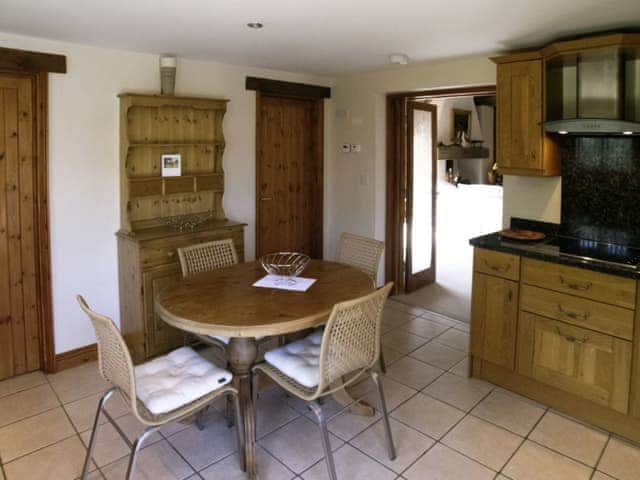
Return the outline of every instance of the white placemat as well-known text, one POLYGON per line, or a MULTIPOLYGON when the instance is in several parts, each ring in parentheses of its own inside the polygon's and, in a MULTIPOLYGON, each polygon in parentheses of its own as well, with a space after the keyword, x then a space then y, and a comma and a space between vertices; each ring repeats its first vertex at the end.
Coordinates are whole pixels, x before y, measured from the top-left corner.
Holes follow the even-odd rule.
POLYGON ((291 279, 290 277, 274 275, 266 275, 266 276, 257 281, 253 285, 254 287, 271 288, 303 292, 306 291, 315 283, 316 279, 297 277, 295 279, 291 279))

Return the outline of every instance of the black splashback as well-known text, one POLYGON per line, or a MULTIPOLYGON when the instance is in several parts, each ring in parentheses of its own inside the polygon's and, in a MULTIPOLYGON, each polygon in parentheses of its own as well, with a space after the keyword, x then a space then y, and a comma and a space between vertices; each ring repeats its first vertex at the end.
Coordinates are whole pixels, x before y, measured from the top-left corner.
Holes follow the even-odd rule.
POLYGON ((640 246, 640 137, 565 136, 561 140, 562 164, 562 233, 571 236, 613 243, 640 246))

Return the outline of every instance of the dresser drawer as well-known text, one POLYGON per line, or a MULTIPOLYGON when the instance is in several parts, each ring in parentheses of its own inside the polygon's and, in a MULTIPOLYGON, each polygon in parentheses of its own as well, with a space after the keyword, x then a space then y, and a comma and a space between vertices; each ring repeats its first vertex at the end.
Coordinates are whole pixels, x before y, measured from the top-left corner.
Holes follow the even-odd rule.
POLYGON ((522 282, 528 284, 562 292, 631 309, 635 309, 636 301, 636 282, 630 279, 584 269, 530 259, 523 259, 522 266, 522 282))
POLYGON ((242 261, 244 257, 243 232, 242 228, 234 229, 231 228, 227 229, 217 229, 213 231, 196 232, 191 235, 184 235, 147 241, 140 244, 140 260, 143 268, 146 268, 178 262, 178 258, 177 249, 183 247, 220 239, 232 238, 240 260, 242 261))
POLYGON ((519 321, 518 344, 518 372, 546 384, 624 414, 628 412, 631 368, 631 342, 528 313, 522 311, 519 321))
POLYGON ((520 276, 520 256, 484 249, 476 248, 474 254, 474 270, 477 272, 517 281, 520 276))
POLYGON ((570 324, 594 330, 603 333, 608 334, 628 340, 632 340, 633 332, 634 312, 627 309, 574 296, 540 288, 528 285, 522 285, 521 291, 520 308, 526 311, 562 321, 570 324))

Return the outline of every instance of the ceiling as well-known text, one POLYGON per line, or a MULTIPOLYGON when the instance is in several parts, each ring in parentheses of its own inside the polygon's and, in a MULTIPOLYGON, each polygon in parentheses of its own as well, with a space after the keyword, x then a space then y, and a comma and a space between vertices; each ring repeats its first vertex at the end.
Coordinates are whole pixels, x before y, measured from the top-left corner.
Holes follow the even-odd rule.
POLYGON ((151 53, 173 53, 179 56, 293 71, 330 75, 376 68, 388 64, 388 54, 398 52, 407 54, 412 62, 537 46, 559 37, 581 33, 640 25, 640 1, 634 0, 264 0, 0 0, 0 31, 151 53), (250 30, 245 24, 251 21, 260 21, 266 26, 261 30, 250 30))

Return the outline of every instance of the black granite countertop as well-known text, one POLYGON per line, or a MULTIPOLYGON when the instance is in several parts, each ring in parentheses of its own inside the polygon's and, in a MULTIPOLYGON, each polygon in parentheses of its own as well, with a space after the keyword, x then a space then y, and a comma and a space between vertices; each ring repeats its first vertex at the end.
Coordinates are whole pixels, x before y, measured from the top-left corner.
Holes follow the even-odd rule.
POLYGON ((640 270, 614 264, 564 255, 560 253, 560 249, 554 245, 550 245, 549 241, 554 238, 557 230, 553 228, 553 224, 537 224, 537 225, 517 223, 512 222, 512 228, 528 228, 532 230, 542 231, 548 235, 547 239, 539 242, 522 242, 512 241, 502 238, 497 232, 473 238, 469 242, 472 246, 497 251, 518 255, 524 257, 537 259, 601 272, 625 277, 640 280, 640 270))

